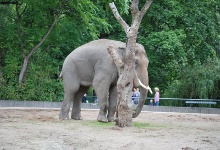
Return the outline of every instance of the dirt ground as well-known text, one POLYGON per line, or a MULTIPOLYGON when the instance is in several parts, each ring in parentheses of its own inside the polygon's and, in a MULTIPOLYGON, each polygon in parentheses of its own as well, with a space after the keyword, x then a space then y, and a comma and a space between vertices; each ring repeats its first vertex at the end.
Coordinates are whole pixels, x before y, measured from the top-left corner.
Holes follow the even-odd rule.
POLYGON ((14 108, 6 108, 0 107, 0 150, 62 150, 141 150, 220 150, 220 115, 196 114, 170 113, 142 112, 138 117, 133 119, 133 127, 121 128, 115 127, 114 123, 101 123, 96 121, 98 110, 82 110, 82 115, 84 119, 79 121, 73 120, 58 120, 59 109, 14 108))

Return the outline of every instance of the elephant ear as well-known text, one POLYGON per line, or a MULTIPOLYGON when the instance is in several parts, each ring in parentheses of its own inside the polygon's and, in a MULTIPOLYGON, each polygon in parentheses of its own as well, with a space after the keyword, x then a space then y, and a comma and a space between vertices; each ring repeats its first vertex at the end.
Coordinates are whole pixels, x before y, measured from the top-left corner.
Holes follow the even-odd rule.
POLYGON ((117 51, 119 55, 123 62, 124 62, 125 53, 126 51, 126 47, 118 47, 117 51))

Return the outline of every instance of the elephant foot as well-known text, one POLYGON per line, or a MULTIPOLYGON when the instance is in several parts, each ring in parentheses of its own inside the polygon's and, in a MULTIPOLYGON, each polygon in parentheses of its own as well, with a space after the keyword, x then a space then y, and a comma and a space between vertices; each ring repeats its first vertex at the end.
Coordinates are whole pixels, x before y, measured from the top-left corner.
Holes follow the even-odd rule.
POLYGON ((104 116, 98 116, 97 120, 100 122, 108 122, 107 118, 104 116))
POLYGON ((82 120, 84 119, 80 116, 71 116, 71 119, 76 120, 82 120))
POLYGON ((133 111, 132 114, 132 118, 136 118, 137 116, 137 115, 136 111, 133 111))
POLYGON ((110 122, 114 122, 115 121, 114 116, 112 117, 107 117, 109 123, 110 122))
POLYGON ((61 120, 71 120, 68 118, 58 118, 61 120))
POLYGON ((69 120, 69 116, 68 115, 64 115, 60 113, 59 115, 59 119, 64 120, 69 120))

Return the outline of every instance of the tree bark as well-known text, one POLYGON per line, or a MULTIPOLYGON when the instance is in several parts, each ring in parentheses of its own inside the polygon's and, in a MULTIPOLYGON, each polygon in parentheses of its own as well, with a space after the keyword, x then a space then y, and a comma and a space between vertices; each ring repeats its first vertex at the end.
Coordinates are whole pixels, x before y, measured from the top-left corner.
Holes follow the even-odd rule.
POLYGON ((109 4, 109 5, 114 15, 117 20, 121 25, 126 33, 127 37, 126 48, 126 54, 124 59, 124 63, 119 64, 118 62, 122 62, 119 57, 113 54, 115 53, 110 53, 110 51, 115 51, 111 45, 108 49, 108 50, 119 71, 119 78, 117 82, 117 89, 118 91, 117 100, 116 125, 120 127, 128 127, 132 126, 132 111, 131 96, 133 85, 133 83, 136 73, 135 74, 134 60, 136 43, 138 31, 141 21, 144 15, 150 6, 152 2, 152 0, 147 0, 144 6, 141 11, 139 11, 138 4, 139 4, 139 0, 132 0, 130 8, 131 9, 132 19, 132 23, 131 27, 125 22, 119 14, 117 9, 113 2, 109 4))

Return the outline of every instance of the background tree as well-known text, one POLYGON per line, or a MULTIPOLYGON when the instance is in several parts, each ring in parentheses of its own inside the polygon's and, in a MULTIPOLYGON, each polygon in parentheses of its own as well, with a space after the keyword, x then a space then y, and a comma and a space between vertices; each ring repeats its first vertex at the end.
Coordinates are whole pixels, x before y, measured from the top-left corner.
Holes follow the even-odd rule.
MULTIPOLYGON (((54 19, 54 14, 62 5, 63 1, 59 0, 42 1, 14 0, 0 0, 0 95, 0 99, 44 100, 52 101, 61 100, 63 96, 62 82, 57 78, 64 59, 72 50, 81 45, 95 39, 104 38, 125 41, 126 37, 124 31, 115 19, 108 4, 113 1, 95 0, 87 1, 89 0, 66 1, 59 18, 50 34, 44 42, 31 57, 22 84, 21 89, 18 88, 18 79, 23 60, 18 35, 18 31, 16 9, 16 3, 20 4, 19 11, 19 15, 25 10, 21 18, 21 35, 26 55, 34 46, 38 44, 48 30, 54 19)), ((191 82, 186 82, 185 77, 200 69, 204 70, 209 74, 214 73, 209 69, 205 69, 210 65, 209 60, 217 62, 220 55, 220 14, 220 4, 219 0, 196 0, 192 1, 178 0, 155 0, 148 11, 148 15, 144 16, 139 31, 137 42, 145 46, 149 61, 149 79, 152 87, 159 86, 161 97, 177 97, 181 98, 183 95, 175 94, 167 91, 176 85, 172 85, 177 82, 182 84, 183 88, 187 89, 193 81, 197 92, 191 93, 191 90, 183 90, 184 98, 190 98, 192 94, 193 97, 202 98, 201 94, 206 95, 199 85, 198 80, 191 80, 191 82)), ((119 12, 124 20, 130 25, 132 21, 129 12, 129 0, 120 0, 115 2, 119 12)), ((218 80, 214 80, 214 85, 212 90, 208 90, 208 98, 220 98, 218 94, 214 94, 214 90, 219 91, 218 80)), ((139 7, 142 8, 146 0, 140 0, 139 7)), ((215 69, 219 64, 214 62, 212 66, 215 69)))

